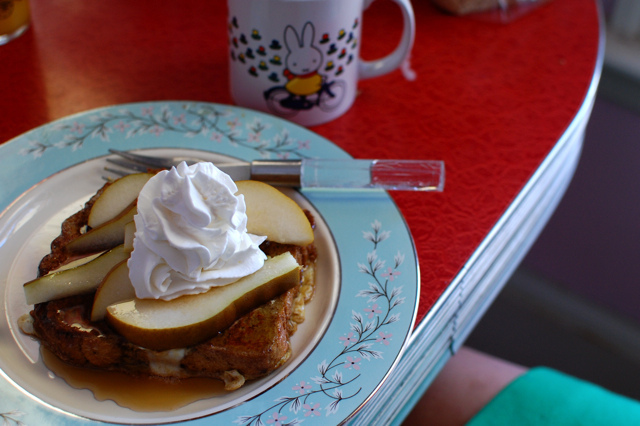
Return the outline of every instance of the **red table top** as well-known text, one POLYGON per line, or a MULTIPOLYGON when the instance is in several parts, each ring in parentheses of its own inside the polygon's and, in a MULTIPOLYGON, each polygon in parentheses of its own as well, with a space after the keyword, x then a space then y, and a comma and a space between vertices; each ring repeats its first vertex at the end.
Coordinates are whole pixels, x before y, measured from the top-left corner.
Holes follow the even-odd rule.
MULTIPOLYGON (((552 0, 510 23, 446 15, 424 0, 414 0, 417 34, 411 63, 417 79, 407 82, 400 71, 361 83, 358 99, 345 116, 312 129, 358 158, 401 158, 445 160, 448 177, 444 193, 393 193, 414 237, 420 262, 421 286, 418 320, 422 319, 467 261, 566 130, 585 100, 596 70, 600 32, 598 9, 593 0, 552 0)), ((150 0, 94 2, 32 0, 33 27, 23 36, 0 48, 0 143, 60 117, 99 107, 132 102, 160 100, 190 100, 231 104, 227 73, 226 8, 224 0, 195 0, 184 2, 150 0)), ((364 13, 362 55, 369 60, 393 49, 400 38, 400 13, 389 0, 378 0, 364 13)))

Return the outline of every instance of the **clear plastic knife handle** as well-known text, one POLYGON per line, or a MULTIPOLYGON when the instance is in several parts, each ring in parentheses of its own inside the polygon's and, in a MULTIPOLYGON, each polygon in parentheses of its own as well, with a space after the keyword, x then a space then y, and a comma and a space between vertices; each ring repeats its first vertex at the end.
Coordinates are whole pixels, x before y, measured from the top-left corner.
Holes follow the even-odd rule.
POLYGON ((400 190, 413 191, 442 191, 445 183, 445 166, 443 161, 433 160, 390 160, 330 159, 303 159, 301 163, 300 184, 301 188, 340 188, 400 190))

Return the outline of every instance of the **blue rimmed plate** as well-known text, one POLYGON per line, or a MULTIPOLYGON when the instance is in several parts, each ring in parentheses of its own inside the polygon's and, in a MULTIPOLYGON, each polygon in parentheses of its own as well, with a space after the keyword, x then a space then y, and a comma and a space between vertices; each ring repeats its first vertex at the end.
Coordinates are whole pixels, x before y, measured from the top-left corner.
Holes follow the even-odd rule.
POLYGON ((73 388, 50 372, 40 358, 38 342, 21 333, 16 323, 29 309, 22 296, 22 283, 33 278, 40 258, 48 252, 48 244, 59 232, 60 221, 77 210, 102 185, 101 174, 109 148, 143 150, 159 154, 194 153, 215 162, 230 157, 248 160, 262 158, 345 158, 349 156, 337 146, 306 129, 262 113, 224 105, 190 102, 152 102, 116 106, 90 111, 53 122, 0 145, 0 269, 6 276, 0 283, 4 301, 0 309, 0 418, 9 422, 29 424, 84 424, 93 422, 146 424, 185 422, 191 425, 229 423, 244 425, 300 423, 325 425, 342 423, 365 403, 392 371, 414 326, 419 290, 419 276, 415 249, 404 219, 385 191, 336 191, 310 190, 288 193, 317 217, 316 239, 320 261, 315 295, 307 308, 306 319, 292 338, 292 358, 279 370, 232 393, 200 400, 174 411, 140 412, 119 406, 110 400, 98 401, 89 390, 73 388))

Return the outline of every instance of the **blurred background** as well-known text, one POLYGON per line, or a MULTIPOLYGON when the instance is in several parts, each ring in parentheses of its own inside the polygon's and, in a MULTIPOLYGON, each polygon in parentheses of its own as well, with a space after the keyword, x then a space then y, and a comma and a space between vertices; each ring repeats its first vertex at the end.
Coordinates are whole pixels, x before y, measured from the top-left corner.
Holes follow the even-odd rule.
POLYGON ((601 2, 606 26, 605 63, 592 115, 587 130, 580 162, 571 184, 553 216, 519 268, 467 340, 467 345, 527 366, 547 365, 640 400, 640 0, 610 0, 601 2))

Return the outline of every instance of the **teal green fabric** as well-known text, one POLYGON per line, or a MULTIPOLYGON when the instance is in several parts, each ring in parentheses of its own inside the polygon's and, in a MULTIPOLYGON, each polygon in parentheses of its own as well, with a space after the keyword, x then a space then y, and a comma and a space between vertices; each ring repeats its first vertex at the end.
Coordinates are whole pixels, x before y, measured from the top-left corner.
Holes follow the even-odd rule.
POLYGON ((469 422, 467 426, 502 425, 516 426, 525 425, 569 425, 640 425, 640 403, 636 401, 611 392, 593 384, 548 368, 539 367, 530 370, 507 386, 469 422))

